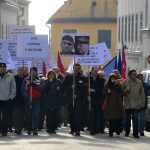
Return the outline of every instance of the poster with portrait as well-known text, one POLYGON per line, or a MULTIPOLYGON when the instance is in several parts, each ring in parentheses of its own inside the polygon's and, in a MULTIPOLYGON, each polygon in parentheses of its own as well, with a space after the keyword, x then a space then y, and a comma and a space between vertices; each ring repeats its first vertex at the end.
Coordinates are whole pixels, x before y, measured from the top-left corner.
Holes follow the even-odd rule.
POLYGON ((61 35, 60 44, 60 54, 63 55, 87 55, 89 54, 90 44, 90 36, 86 34, 71 34, 67 33, 69 34, 63 34, 61 35))

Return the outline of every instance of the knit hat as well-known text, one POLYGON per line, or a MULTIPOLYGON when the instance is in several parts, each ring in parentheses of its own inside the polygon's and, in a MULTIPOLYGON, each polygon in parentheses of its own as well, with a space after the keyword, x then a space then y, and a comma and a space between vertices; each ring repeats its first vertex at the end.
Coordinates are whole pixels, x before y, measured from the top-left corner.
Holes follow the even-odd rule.
POLYGON ((37 67, 31 67, 30 70, 30 72, 33 70, 37 72, 37 70, 38 72, 37 67))
POLYGON ((6 68, 6 66, 7 68, 6 63, 0 63, 0 67, 2 67, 6 68))

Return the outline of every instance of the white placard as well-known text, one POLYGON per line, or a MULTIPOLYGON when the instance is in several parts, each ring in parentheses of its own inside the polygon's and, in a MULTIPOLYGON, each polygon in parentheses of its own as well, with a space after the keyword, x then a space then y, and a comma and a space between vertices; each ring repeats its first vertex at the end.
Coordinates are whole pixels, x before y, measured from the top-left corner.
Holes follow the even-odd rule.
POLYGON ((16 60, 17 46, 17 41, 15 40, 10 40, 6 41, 8 42, 8 50, 12 60, 16 60))
POLYGON ((10 38, 13 40, 17 40, 18 35, 23 34, 35 34, 35 26, 33 25, 20 25, 18 26, 11 26, 10 29, 10 38))
POLYGON ((102 54, 103 56, 103 61, 108 61, 112 60, 112 57, 110 53, 108 48, 107 47, 106 43, 100 43, 96 45, 98 46, 100 51, 102 51, 100 52, 104 54, 102 54))
POLYGON ((103 63, 103 55, 100 53, 99 48, 96 44, 95 46, 90 46, 90 48, 89 55, 87 56, 76 56, 75 59, 75 63, 78 63, 83 66, 87 66, 102 65, 103 63))
POLYGON ((48 35, 19 35, 17 41, 17 56, 18 58, 22 58, 39 59, 47 59, 49 55, 48 50, 48 35))
POLYGON ((0 40, 0 62, 6 63, 7 62, 8 52, 8 45, 6 40, 0 40))

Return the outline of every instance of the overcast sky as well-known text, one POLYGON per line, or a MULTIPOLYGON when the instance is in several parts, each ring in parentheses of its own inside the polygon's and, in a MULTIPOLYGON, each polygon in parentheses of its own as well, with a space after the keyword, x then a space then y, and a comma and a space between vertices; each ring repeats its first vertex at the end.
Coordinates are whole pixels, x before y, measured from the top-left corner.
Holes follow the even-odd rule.
POLYGON ((35 25, 36 29, 36 33, 39 34, 48 34, 48 28, 46 26, 46 22, 50 17, 52 15, 56 12, 58 8, 60 8, 63 4, 65 0, 29 0, 32 2, 29 5, 29 25, 35 25))

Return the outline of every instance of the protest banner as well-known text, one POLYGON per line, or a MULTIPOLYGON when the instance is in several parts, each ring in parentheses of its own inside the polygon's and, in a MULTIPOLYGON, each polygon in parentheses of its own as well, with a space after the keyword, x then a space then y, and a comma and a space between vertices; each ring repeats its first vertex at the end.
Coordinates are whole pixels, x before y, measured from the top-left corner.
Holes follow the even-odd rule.
POLYGON ((35 26, 33 25, 18 25, 20 26, 16 25, 12 25, 14 26, 10 26, 10 39, 15 40, 17 40, 18 36, 18 35, 25 34, 35 34, 35 26))
POLYGON ((48 58, 49 53, 48 52, 48 36, 46 35, 19 35, 17 41, 17 57, 20 58, 24 59, 26 58, 35 59, 33 60, 40 59, 44 59, 48 58))
POLYGON ((6 63, 7 62, 8 52, 8 45, 6 41, 4 40, 0 40, 0 62, 6 63))
POLYGON ((75 63, 78 63, 83 66, 92 66, 99 65, 103 65, 103 55, 101 53, 101 51, 100 51, 98 46, 96 45, 92 46, 90 46, 89 55, 85 56, 75 56, 75 63))
POLYGON ((107 47, 106 43, 101 43, 97 44, 98 48, 101 52, 102 56, 103 55, 103 61, 108 61, 112 60, 112 57, 110 53, 108 48, 107 47), (102 53, 103 53, 103 54, 102 54, 102 53))

